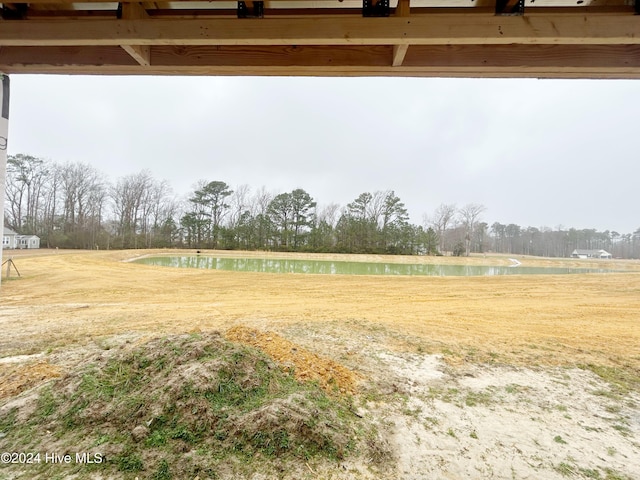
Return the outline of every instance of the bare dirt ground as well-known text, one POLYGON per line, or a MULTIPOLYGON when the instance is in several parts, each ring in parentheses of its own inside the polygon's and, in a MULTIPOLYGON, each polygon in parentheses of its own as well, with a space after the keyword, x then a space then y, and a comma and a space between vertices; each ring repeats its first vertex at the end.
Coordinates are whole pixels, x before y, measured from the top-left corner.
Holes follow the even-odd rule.
MULTIPOLYGON (((640 262, 560 260, 517 257, 524 266, 560 266, 612 268, 626 273, 583 275, 476 277, 380 277, 245 273, 152 267, 123 261, 149 252, 39 252, 5 252, 5 258, 12 256, 23 277, 3 281, 0 291, 0 406, 39 383, 76 367, 89 353, 126 338, 141 342, 166 334, 230 329, 244 327, 272 333, 308 352, 353 371, 359 380, 356 396, 361 415, 378 422, 393 451, 392 479, 528 478, 533 479, 577 478, 640 479, 640 262)), ((354 260, 492 265, 511 265, 508 256, 457 258, 308 255, 304 257, 354 260)), ((347 463, 324 473, 335 478, 353 478, 347 463)), ((216 252, 227 256, 266 256, 262 253, 216 252)), ((359 465, 354 471, 363 478, 376 478, 359 465)), ((274 257, 299 257, 293 254, 268 254, 274 257)))

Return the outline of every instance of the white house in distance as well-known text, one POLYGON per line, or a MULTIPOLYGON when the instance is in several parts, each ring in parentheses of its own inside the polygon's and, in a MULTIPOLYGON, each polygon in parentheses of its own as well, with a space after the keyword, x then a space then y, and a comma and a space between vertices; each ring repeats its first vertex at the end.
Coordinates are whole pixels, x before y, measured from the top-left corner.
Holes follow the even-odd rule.
POLYGON ((36 249, 40 248, 40 238, 35 235, 21 235, 6 227, 4 227, 2 245, 4 249, 36 249))
POLYGON ((590 258, 607 259, 612 259, 612 254, 602 249, 596 250, 576 249, 572 252, 571 257, 574 258, 586 259, 590 258))

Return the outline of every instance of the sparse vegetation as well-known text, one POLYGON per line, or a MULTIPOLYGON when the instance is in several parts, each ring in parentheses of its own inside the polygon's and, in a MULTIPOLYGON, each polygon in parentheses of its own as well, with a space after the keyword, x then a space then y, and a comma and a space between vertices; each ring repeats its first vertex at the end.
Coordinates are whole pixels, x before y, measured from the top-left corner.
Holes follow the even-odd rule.
POLYGON ((588 364, 579 366, 584 369, 589 370, 596 374, 611 386, 612 392, 595 391, 594 394, 601 395, 616 399, 622 397, 630 391, 640 391, 640 370, 629 365, 622 367, 617 367, 593 364, 588 364))
POLYGON ((557 472, 564 476, 571 476, 575 474, 576 472, 576 468, 570 464, 566 462, 562 462, 557 465, 554 468, 557 472))
POLYGON ((632 478, 624 474, 618 472, 610 468, 605 468, 605 476, 604 480, 633 480, 632 478))
POLYGON ((554 437, 554 442, 561 444, 567 444, 567 442, 559 435, 558 435, 554 437))
MULTIPOLYGON (((317 385, 299 382, 258 351, 230 343, 215 334, 197 336, 183 335, 154 340, 138 347, 126 347, 107 359, 97 359, 78 374, 68 376, 43 389, 36 401, 36 415, 18 422, 15 409, 0 417, 0 430, 7 433, 1 441, 4 446, 16 445, 28 430, 38 430, 31 440, 34 448, 44 445, 47 430, 55 435, 60 445, 70 449, 104 452, 106 462, 93 467, 105 472, 137 473, 158 480, 173 479, 177 472, 193 477, 206 470, 231 470, 260 457, 259 467, 267 472, 277 464, 318 459, 332 461, 367 451, 367 443, 375 448, 377 437, 365 421, 352 414, 348 398, 329 398, 317 385), (197 458, 184 452, 198 451, 197 458)), ((51 478, 59 473, 60 465, 43 465, 39 478, 51 478)), ((385 450, 377 447, 378 457, 385 450)))
POLYGON ((465 400, 465 405, 471 407, 479 405, 486 405, 490 404, 493 400, 493 392, 489 391, 485 391, 479 392, 472 391, 467 393, 465 400))

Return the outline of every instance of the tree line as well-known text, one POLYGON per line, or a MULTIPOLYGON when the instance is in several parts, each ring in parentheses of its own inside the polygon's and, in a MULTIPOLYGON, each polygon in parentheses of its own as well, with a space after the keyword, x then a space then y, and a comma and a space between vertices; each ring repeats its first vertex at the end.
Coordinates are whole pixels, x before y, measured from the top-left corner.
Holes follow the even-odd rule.
POLYGON ((185 199, 176 198, 168 182, 156 180, 148 170, 122 177, 113 182, 94 167, 81 163, 60 164, 24 154, 8 156, 6 188, 5 225, 21 234, 35 234, 41 238, 41 245, 47 247, 95 249, 158 248, 228 249, 391 254, 464 255, 487 252, 554 257, 568 257, 574 249, 603 249, 620 258, 640 258, 640 228, 631 234, 590 229, 538 228, 484 221, 485 207, 479 204, 456 205, 443 203, 424 216, 421 225, 411 223, 405 204, 393 190, 361 193, 344 207, 334 203, 321 205, 304 189, 298 188, 289 192, 273 193, 263 187, 256 189, 243 185, 233 188, 223 181, 200 180, 185 199))

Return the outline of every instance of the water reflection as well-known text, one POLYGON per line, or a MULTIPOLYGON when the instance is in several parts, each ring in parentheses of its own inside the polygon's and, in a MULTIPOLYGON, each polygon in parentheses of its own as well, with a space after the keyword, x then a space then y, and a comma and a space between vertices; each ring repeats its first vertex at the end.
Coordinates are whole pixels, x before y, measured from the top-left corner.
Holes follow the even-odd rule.
POLYGON ((610 270, 598 269, 590 269, 531 267, 450 265, 383 263, 285 259, 233 258, 223 258, 204 256, 158 256, 139 259, 135 262, 149 265, 166 266, 182 268, 195 268, 251 272, 281 273, 328 274, 353 275, 411 275, 434 276, 484 276, 507 275, 599 273, 606 273, 610 270))

